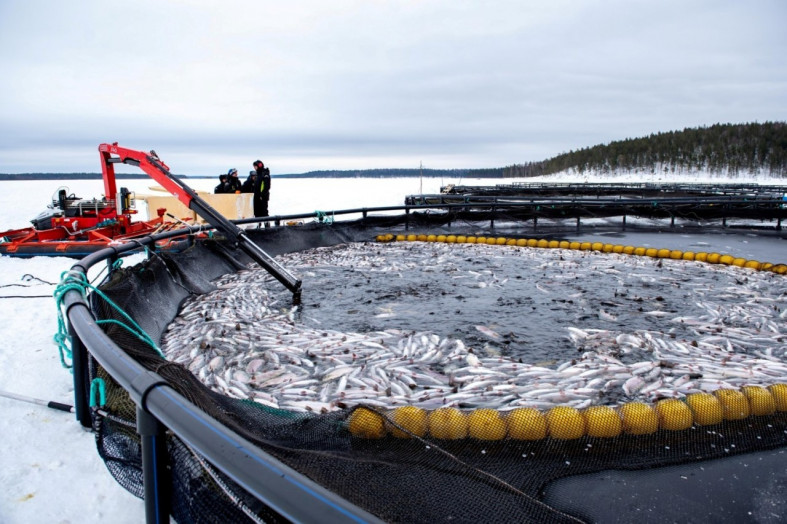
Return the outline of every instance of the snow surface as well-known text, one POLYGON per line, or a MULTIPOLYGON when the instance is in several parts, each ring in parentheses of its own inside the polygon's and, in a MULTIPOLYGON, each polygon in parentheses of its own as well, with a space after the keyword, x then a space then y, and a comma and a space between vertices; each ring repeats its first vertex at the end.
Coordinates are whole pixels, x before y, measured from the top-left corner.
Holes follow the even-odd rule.
MULTIPOLYGON (((72 414, 1 396, 5 392, 69 404, 73 404, 73 384, 70 372, 63 368, 53 336, 57 330, 57 312, 52 294, 56 286, 35 279, 54 283, 76 262, 72 259, 41 257, 22 259, 0 257, 0 306, 4 319, 0 326, 0 425, 3 444, 0 448, 0 522, 8 524, 111 522, 115 524, 144 522, 144 503, 124 490, 112 477, 97 454, 92 433, 83 429, 72 414), (24 295, 32 298, 13 298, 24 295)), ((516 181, 539 182, 545 179, 475 179, 453 180, 440 178, 374 179, 273 179, 271 214, 291 214, 334 209, 403 204, 405 195, 438 192, 440 187, 449 183, 468 185, 508 184, 516 181)), ((59 184, 68 186, 70 191, 84 198, 100 197, 104 187, 99 180, 64 182, 49 181, 0 182, 0 230, 27 227, 29 220, 43 210, 59 184)), ((133 180, 118 183, 140 194, 150 192, 153 181, 133 180)), ((588 180, 588 175, 549 176, 551 182, 579 182, 588 180)), ((787 184, 787 180, 749 179, 739 177, 731 181, 738 183, 787 184)), ((604 181, 650 181, 648 174, 622 175, 604 181)), ((188 182, 195 189, 211 190, 218 181, 203 179, 188 182)), ((720 181, 714 177, 691 175, 680 180, 670 177, 670 181, 699 182, 720 181)), ((126 264, 134 263, 133 258, 127 258, 126 264)), ((591 176, 590 181, 602 181, 591 176)))

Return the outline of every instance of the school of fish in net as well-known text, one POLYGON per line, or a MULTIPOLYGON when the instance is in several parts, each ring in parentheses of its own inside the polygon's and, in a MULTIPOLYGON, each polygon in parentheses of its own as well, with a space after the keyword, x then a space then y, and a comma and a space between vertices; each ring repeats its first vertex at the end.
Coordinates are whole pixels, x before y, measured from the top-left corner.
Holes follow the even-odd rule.
MULTIPOLYGON (((186 365, 204 384, 225 395, 291 411, 323 413, 362 404, 386 408, 411 405, 431 410, 443 407, 509 409, 526 406, 545 410, 563 404, 579 409, 634 400, 650 401, 749 385, 768 385, 787 381, 787 281, 783 276, 728 266, 622 255, 521 247, 411 242, 385 244, 358 242, 282 255, 276 259, 303 279, 305 296, 320 289, 335 297, 347 286, 372 286, 379 296, 407 295, 407 286, 395 294, 387 291, 399 281, 419 278, 437 282, 430 296, 415 298, 418 329, 408 329, 408 317, 397 325, 397 307, 372 303, 365 322, 352 321, 366 329, 347 329, 343 321, 308 318, 319 310, 293 306, 279 284, 265 271, 255 267, 219 278, 214 292, 189 298, 162 338, 162 350, 168 360, 186 365), (491 328, 490 318, 477 318, 468 332, 446 331, 442 319, 417 313, 418 302, 446 293, 459 302, 483 294, 512 312, 510 322, 539 324, 540 358, 522 358, 533 341, 491 328), (610 295, 595 301, 587 299, 590 281, 610 295), (552 359, 545 358, 551 348, 562 347, 552 359)), ((347 293, 345 308, 361 302, 358 294, 347 293)), ((443 308, 443 318, 451 317, 454 311, 443 308)))

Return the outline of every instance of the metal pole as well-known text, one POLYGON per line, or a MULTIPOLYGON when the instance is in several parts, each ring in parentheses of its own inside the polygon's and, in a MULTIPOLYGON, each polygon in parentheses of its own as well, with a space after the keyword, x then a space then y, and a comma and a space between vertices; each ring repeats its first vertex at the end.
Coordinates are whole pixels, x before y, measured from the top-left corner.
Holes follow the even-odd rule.
POLYGON ((87 350, 69 321, 68 331, 71 342, 72 358, 72 367, 74 390, 74 409, 76 418, 83 427, 88 428, 92 428, 92 420, 89 408, 88 395, 89 389, 87 385, 88 374, 87 371, 88 361, 87 350))
POLYGON ((138 407, 137 412, 137 431, 141 438, 143 480, 146 523, 151 524, 169 523, 171 483, 167 465, 167 454, 164 427, 149 413, 138 407))

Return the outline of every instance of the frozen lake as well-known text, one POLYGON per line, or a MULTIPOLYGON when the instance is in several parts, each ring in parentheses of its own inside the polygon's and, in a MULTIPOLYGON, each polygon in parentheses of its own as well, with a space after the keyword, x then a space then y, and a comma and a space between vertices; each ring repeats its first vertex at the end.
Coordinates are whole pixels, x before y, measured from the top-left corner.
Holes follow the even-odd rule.
MULTIPOLYGON (((97 522, 110 521, 120 524, 145 521, 143 503, 122 489, 111 476, 97 454, 92 433, 82 430, 72 415, 1 397, 0 406, 4 414, 0 426, 5 444, 0 450, 0 482, 5 488, 0 496, 0 520, 11 524, 33 522, 97 522)), ((53 296, 54 286, 43 282, 58 283, 61 273, 75 264, 73 259, 39 257, 29 260, 0 257, 0 285, 3 289, 0 304, 5 321, 0 324, 0 390, 70 404, 73 400, 72 376, 61 365, 57 347, 52 340, 58 326, 53 296)), ((441 186, 451 183, 469 185, 509 184, 518 180, 424 178, 376 179, 279 179, 273 178, 270 213, 282 215, 349 208, 402 205, 406 195, 439 192, 441 186)), ((721 235, 705 235, 666 228, 660 233, 621 233, 614 218, 606 225, 602 224, 589 236, 575 237, 576 240, 598 240, 604 242, 697 251, 715 251, 763 261, 787 262, 787 243, 781 238, 729 231, 721 235)), ((0 182, 0 230, 27 227, 31 219, 43 211, 60 185, 68 186, 70 192, 87 199, 101 197, 103 183, 99 180, 75 181, 46 181, 0 182)), ((154 180, 122 180, 118 185, 140 194, 153 194, 154 180)), ((196 179, 187 181, 194 189, 211 191, 218 181, 214 179, 196 179)), ((569 179, 552 179, 559 182, 577 181, 569 179)), ((529 226, 521 236, 530 236, 529 226)), ((694 177, 693 182, 708 182, 694 177)))
MULTIPOLYGON (((439 193, 441 187, 450 183, 472 186, 533 182, 535 179, 465 179, 429 178, 349 178, 273 179, 270 206, 271 215, 288 215, 355 208, 403 205, 407 195, 439 193)), ((645 233, 636 231, 634 227, 621 232, 621 218, 614 218, 593 221, 593 232, 566 233, 571 240, 600 242, 691 251, 712 251, 755 260, 782 263, 787 259, 787 232, 777 235, 773 233, 744 231, 720 227, 721 223, 709 223, 706 227, 714 233, 707 235, 693 227, 691 231, 682 231, 680 224, 670 228, 669 220, 649 220, 628 218, 628 224, 633 227, 637 222, 647 225, 652 231, 645 233)), ((101 198, 103 190, 103 182, 99 180, 78 180, 74 181, 44 181, 0 182, 0 230, 27 227, 30 219, 41 213, 56 194, 59 186, 68 187, 69 193, 85 199, 101 198)), ((163 194, 151 188, 157 185, 153 179, 118 180, 118 187, 125 187, 138 195, 163 194)), ((212 192, 218 179, 190 179, 185 182, 195 190, 212 192)), ((534 235, 529 223, 522 228, 522 236, 534 235)), ((138 200, 137 207, 143 218, 146 207, 144 202, 138 200)), ((735 183, 752 183, 747 180, 736 180, 735 183)), ((711 181, 694 179, 695 184, 711 181)), ((770 184, 774 181, 766 180, 759 183, 770 184)), ((583 226, 590 225, 591 221, 583 221, 583 226)), ((614 180, 618 182, 626 182, 631 180, 614 180)), ((763 226, 775 226, 774 222, 763 226)), ((573 221, 566 221, 570 227, 573 221)), ((572 180, 553 180, 561 182, 572 180)))

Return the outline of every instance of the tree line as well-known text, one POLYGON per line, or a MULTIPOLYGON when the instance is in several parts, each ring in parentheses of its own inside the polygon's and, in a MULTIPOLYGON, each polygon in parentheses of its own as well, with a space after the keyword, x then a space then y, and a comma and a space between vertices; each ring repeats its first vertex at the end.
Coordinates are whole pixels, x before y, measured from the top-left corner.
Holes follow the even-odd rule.
MULTIPOLYGON (((720 124, 654 134, 645 137, 615 141, 605 145, 598 145, 564 153, 543 161, 512 165, 495 170, 484 170, 484 174, 495 171, 502 177, 532 177, 573 170, 579 173, 592 172, 603 173, 639 171, 653 173, 670 173, 700 170, 718 174, 735 175, 745 172, 767 172, 774 176, 782 177, 787 176, 787 122, 766 122, 741 124, 720 124)), ((468 177, 476 176, 474 170, 470 170, 468 177)))
MULTIPOLYGON (((742 172, 767 172, 773 176, 787 177, 787 122, 766 122, 765 123, 721 124, 653 134, 646 137, 625 139, 561 154, 545 160, 492 168, 476 169, 419 169, 320 170, 299 174, 273 175, 277 178, 363 178, 412 177, 482 178, 535 177, 571 170, 580 173, 606 173, 635 171, 657 174, 703 171, 734 176, 742 172)), ((0 175, 0 180, 69 179, 88 179, 101 178, 101 173, 25 173, 12 175, 0 175)), ((127 175, 118 173, 117 178, 147 178, 144 174, 127 175)), ((176 175, 185 178, 207 178, 200 176, 176 175)))

